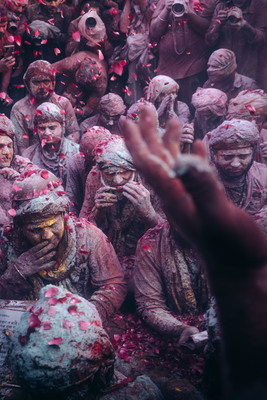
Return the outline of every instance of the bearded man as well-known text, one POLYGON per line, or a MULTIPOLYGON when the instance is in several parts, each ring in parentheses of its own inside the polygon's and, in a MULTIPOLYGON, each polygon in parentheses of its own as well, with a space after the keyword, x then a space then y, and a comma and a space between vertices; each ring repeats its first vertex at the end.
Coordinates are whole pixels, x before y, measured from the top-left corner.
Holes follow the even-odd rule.
POLYGON ((267 172, 266 168, 263 164, 255 162, 254 159, 259 139, 259 131, 257 127, 254 123, 244 120, 238 119, 234 119, 230 121, 225 121, 214 130, 206 135, 208 140, 211 155, 211 159, 216 168, 230 200, 237 206, 243 209, 250 214, 253 215, 267 204, 267 172))
POLYGON ((1 269, 0 297, 8 299, 35 299, 42 287, 49 283, 61 286, 90 300, 96 307, 103 321, 119 308, 125 297, 126 289, 123 272, 112 246, 103 233, 96 227, 84 221, 74 220, 66 214, 69 200, 65 195, 59 179, 51 173, 45 170, 40 170, 33 173, 27 173, 16 181, 16 187, 13 192, 13 208, 16 214, 14 221, 15 232, 10 242, 4 244, 8 247, 2 249, 3 261, 1 269))
POLYGON ((65 136, 77 143, 80 137, 79 127, 77 121, 73 108, 69 100, 54 93, 55 83, 55 71, 50 63, 41 59, 30 64, 23 78, 28 94, 14 105, 11 111, 11 119, 15 127, 15 134, 18 153, 20 154, 31 145, 38 141, 34 131, 34 115, 35 117, 37 107, 44 102, 48 102, 56 104, 61 109, 61 113, 65 116, 65 136))

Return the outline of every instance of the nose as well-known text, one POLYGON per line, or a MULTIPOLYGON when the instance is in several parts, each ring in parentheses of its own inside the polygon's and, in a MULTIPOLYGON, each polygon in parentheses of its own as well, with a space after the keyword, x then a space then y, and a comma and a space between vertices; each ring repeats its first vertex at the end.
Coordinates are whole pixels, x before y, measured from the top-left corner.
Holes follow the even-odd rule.
POLYGON ((2 153, 5 155, 9 154, 9 150, 7 146, 6 145, 3 149, 2 153))
POLYGON ((236 168, 240 166, 241 164, 240 165, 240 160, 236 157, 232 160, 231 165, 232 167, 236 168))
POLYGON ((123 178, 120 174, 116 174, 113 179, 113 182, 115 186, 121 185, 123 182, 123 178))
POLYGON ((42 239, 45 240, 50 239, 53 235, 53 233, 50 227, 45 227, 47 228, 43 228, 42 233, 42 239))

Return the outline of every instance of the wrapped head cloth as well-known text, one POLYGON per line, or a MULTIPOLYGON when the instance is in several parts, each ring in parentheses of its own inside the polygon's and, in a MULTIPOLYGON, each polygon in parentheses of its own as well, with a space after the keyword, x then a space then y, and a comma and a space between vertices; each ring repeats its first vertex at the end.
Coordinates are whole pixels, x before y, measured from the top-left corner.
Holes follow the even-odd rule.
POLYGON ((13 124, 10 119, 5 116, 4 114, 0 114, 0 136, 3 135, 9 136, 12 140, 14 137, 15 133, 15 129, 13 124))
POLYGON ((42 288, 39 294, 39 299, 23 314, 19 323, 16 328, 11 344, 11 361, 13 370, 20 384, 36 396, 67 393, 69 389, 85 382, 89 389, 92 382, 97 386, 104 387, 109 384, 114 372, 114 363, 115 357, 113 348, 107 333, 103 328, 101 320, 96 308, 92 303, 81 297, 68 291, 62 287, 49 285, 42 288), (29 326, 32 320, 36 321, 39 329, 31 329, 29 335, 29 326), (50 310, 51 298, 54 302, 53 308, 55 312, 52 316, 50 310))
POLYGON ((124 103, 122 98, 118 95, 113 93, 109 93, 109 94, 104 95, 100 100, 98 108, 100 112, 102 112, 108 115, 113 116, 123 115, 126 109, 126 107, 124 103))
POLYGON ((54 89, 56 78, 56 74, 55 70, 52 66, 48 61, 41 60, 37 60, 37 61, 32 62, 27 69, 23 77, 24 82, 27 89, 30 93, 30 82, 33 77, 38 77, 42 76, 47 77, 52 80, 53 87, 54 89))
POLYGON ((78 23, 78 28, 81 35, 89 41, 89 45, 91 42, 91 46, 103 40, 106 35, 106 30, 105 25, 97 13, 97 12, 91 9, 81 17, 78 23))
POLYGON ((234 149, 248 147, 256 147, 259 139, 259 131, 255 123, 244 120, 236 119, 230 120, 226 120, 214 130, 208 134, 209 144, 210 150, 213 151, 225 149, 234 149))
POLYGON ((81 139, 79 148, 80 152, 84 154, 85 158, 89 160, 93 160, 95 156, 95 152, 94 151, 96 147, 102 143, 105 144, 112 136, 109 130, 108 130, 101 126, 94 126, 94 127, 87 129, 87 130, 83 135, 81 139))
POLYGON ((147 100, 152 103, 155 104, 155 103, 160 95, 167 95, 174 92, 174 91, 178 92, 179 88, 179 85, 171 78, 167 76, 162 75, 158 75, 151 80, 148 87, 147 96, 147 100))
POLYGON ((237 68, 236 59, 235 55, 233 51, 227 49, 221 48, 222 49, 215 50, 211 55, 208 61, 208 67, 207 71, 209 75, 210 73, 214 75, 218 72, 221 75, 226 76, 230 75, 234 72, 235 72, 237 68))
POLYGON ((227 99, 227 95, 219 89, 211 88, 198 88, 198 90, 193 94, 192 99, 192 103, 196 110, 196 111, 200 112, 205 110, 209 110, 213 114, 218 116, 222 116, 226 114, 227 99))
POLYGON ((245 90, 240 92, 235 98, 230 100, 229 104, 228 109, 227 119, 240 118, 249 120, 253 120, 258 116, 267 116, 267 94, 263 90, 257 89, 255 90, 245 90))
POLYGON ((112 135, 111 139, 107 142, 96 147, 95 151, 96 153, 96 162, 98 169, 102 170, 113 167, 118 167, 123 168, 130 171, 135 171, 136 169, 134 165, 130 154, 126 147, 124 140, 122 137, 116 135, 112 135))
POLYGON ((63 114, 62 113, 60 108, 56 105, 52 103, 47 102, 43 102, 36 110, 36 112, 34 116, 34 125, 36 126, 43 123, 55 121, 61 124, 63 128, 62 131, 62 136, 64 136, 64 131, 65 119, 63 114))
POLYGON ((34 214, 40 214, 44 217, 66 212, 69 203, 69 199, 65 194, 63 186, 61 184, 61 180, 57 178, 54 174, 46 170, 30 170, 21 175, 14 183, 14 187, 16 187, 11 194, 13 208, 15 209, 17 217, 22 217, 34 214))

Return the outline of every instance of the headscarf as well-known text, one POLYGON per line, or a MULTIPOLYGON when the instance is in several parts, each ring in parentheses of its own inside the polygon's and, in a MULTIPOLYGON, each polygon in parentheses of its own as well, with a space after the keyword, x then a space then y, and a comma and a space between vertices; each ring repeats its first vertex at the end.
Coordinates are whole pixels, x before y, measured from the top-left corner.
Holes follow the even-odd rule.
POLYGON ((105 112, 108 115, 112 116, 123 115, 125 111, 126 107, 124 103, 122 98, 118 95, 113 93, 109 93, 101 97, 98 107, 99 111, 105 112))
POLYGON ((232 149, 247 147, 255 147, 259 139, 259 131, 255 123, 244 120, 236 119, 230 120, 226 120, 214 130, 208 134, 208 140, 209 146, 211 150, 232 149))
POLYGON ((178 92, 179 88, 179 85, 171 78, 167 76, 162 75, 158 75, 151 80, 148 87, 147 96, 147 100, 152 103, 155 104, 156 101, 161 94, 167 95, 175 90, 178 92))
POLYGON ((78 27, 79 31, 83 37, 87 39, 91 45, 94 44, 90 41, 92 40, 96 43, 102 41, 106 35, 106 30, 105 25, 99 16, 96 11, 91 9, 81 17, 78 23, 78 27), (93 28, 87 27, 87 20, 90 20, 88 19, 95 20, 96 24, 93 28))
POLYGON ((27 89, 30 93, 30 82, 33 77, 47 76, 52 81, 53 85, 53 87, 55 86, 56 74, 55 76, 56 71, 48 61, 41 60, 37 60, 37 61, 32 62, 27 69, 23 77, 24 82, 27 89))
POLYGON ((213 73, 217 71, 223 72, 224 75, 227 76, 231 74, 236 71, 237 68, 236 59, 234 52, 228 49, 220 48, 222 49, 215 50, 211 55, 208 61, 208 66, 207 73, 211 72, 213 73))
POLYGON ((213 115, 221 116, 225 115, 227 102, 227 95, 219 89, 211 88, 198 88, 196 92, 192 95, 192 103, 196 110, 200 112, 208 109, 213 115))
POLYGON ((96 163, 97 167, 101 170, 107 169, 111 167, 118 167, 123 168, 130 171, 135 171, 136 169, 134 165, 130 154, 126 147, 124 140, 122 137, 116 135, 112 135, 111 139, 107 142, 101 145, 97 146, 95 150, 96 154, 96 163))
POLYGON ((230 100, 229 104, 228 109, 227 119, 240 118, 250 120, 254 119, 255 117, 264 115, 267 116, 267 94, 263 90, 258 89, 254 90, 244 90, 239 93, 235 98, 230 100))
POLYGON ((11 194, 12 204, 16 212, 16 216, 19 217, 35 214, 40 214, 44 217, 51 215, 55 215, 61 212, 65 213, 69 203, 69 199, 65 194, 63 186, 61 186, 61 180, 57 178, 54 174, 46 170, 29 170, 20 176, 14 183, 13 189, 11 194))
POLYGON ((61 286, 48 285, 42 288, 39 294, 39 298, 27 311, 23 313, 20 321, 16 328, 11 344, 11 361, 13 370, 20 384, 35 395, 46 395, 49 399, 49 394, 61 393, 76 385, 80 384, 86 381, 89 385, 93 383, 100 387, 104 387, 109 384, 114 372, 115 353, 108 335, 102 326, 101 319, 94 304, 83 298, 66 290, 61 286))
POLYGON ((80 152, 84 154, 85 158, 90 160, 94 158, 95 156, 94 149, 95 151, 96 146, 103 142, 107 142, 112 136, 109 130, 108 130, 101 126, 94 126, 94 127, 87 129, 87 130, 83 135, 81 139, 79 148, 80 152))
POLYGON ((0 135, 5 135, 9 137, 13 140, 15 133, 15 129, 13 124, 10 119, 5 116, 4 114, 0 114, 0 135))
POLYGON ((140 109, 145 105, 149 107, 150 109, 154 111, 158 120, 158 116, 157 111, 154 105, 150 102, 142 98, 142 99, 139 100, 130 107, 127 112, 126 118, 129 119, 133 120, 134 122, 138 122, 139 120, 140 109))
POLYGON ((34 120, 34 124, 35 126, 41 123, 51 122, 54 121, 58 122, 61 124, 65 123, 64 122, 64 116, 62 113, 60 108, 56 105, 52 103, 48 102, 44 102, 37 108, 35 113, 34 120))
POLYGON ((79 85, 85 88, 91 88, 91 84, 99 79, 100 79, 101 75, 102 68, 101 64, 96 61, 96 59, 90 59, 92 60, 87 60, 82 62, 80 65, 78 70, 76 71, 75 78, 79 85))

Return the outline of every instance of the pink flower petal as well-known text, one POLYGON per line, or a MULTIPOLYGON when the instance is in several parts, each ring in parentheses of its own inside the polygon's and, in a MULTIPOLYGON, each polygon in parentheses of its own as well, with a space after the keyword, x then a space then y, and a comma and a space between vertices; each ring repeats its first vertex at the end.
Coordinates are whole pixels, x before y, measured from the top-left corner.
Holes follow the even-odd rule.
MULTIPOLYGON (((48 298, 50 298, 57 295, 59 291, 60 290, 56 287, 50 287, 46 293, 45 292, 45 297, 48 298)), ((46 179, 45 177, 44 179, 46 179)))
POLYGON ((48 345, 58 345, 62 343, 63 341, 61 337, 55 337, 57 338, 53 338, 49 343, 48 341, 48 345))
POLYGON ((52 317, 56 314, 56 308, 52 306, 49 306, 48 311, 48 315, 52 317))
POLYGON ((57 298, 51 298, 53 299, 49 299, 48 304, 49 302, 49 305, 53 306, 57 304, 58 301, 57 298))
POLYGON ((68 312, 71 314, 76 314, 77 312, 77 306, 75 305, 71 305, 73 306, 68 307, 68 312))
POLYGON ((81 303, 81 300, 74 297, 72 297, 70 301, 71 304, 81 303))
POLYGON ((65 320, 63 326, 64 328, 69 329, 73 328, 75 326, 74 323, 68 320, 65 320))
POLYGON ((19 185, 14 185, 13 188, 13 190, 17 191, 21 191, 21 187, 17 186, 19 185))
POLYGON ((41 322, 38 316, 39 315, 37 315, 33 313, 29 318, 29 328, 31 329, 36 328, 40 328, 41 326, 41 322))
MULTIPOLYGON (((44 179, 47 179, 48 177, 48 172, 47 170, 43 170, 41 173, 41 177, 44 179)), ((51 297, 53 296, 49 296, 46 294, 48 293, 50 289, 52 289, 51 287, 48 291, 48 292, 46 292, 45 297, 51 297)), ((56 291, 54 295, 56 295, 58 293, 58 289, 57 288, 57 293, 56 291)))
POLYGON ((15 209, 9 209, 8 212, 11 216, 15 217, 16 216, 16 212, 15 209))
POLYGON ((97 50, 99 59, 100 61, 104 60, 104 58, 103 54, 101 50, 97 50))
POLYGON ((80 32, 78 30, 74 32, 73 31, 72 36, 73 38, 76 42, 80 42, 80 32))
POLYGON ((44 331, 45 330, 50 330, 52 328, 51 323, 51 322, 47 320, 48 321, 44 321, 43 324, 44 331))
POLYGON ((85 321, 79 321, 79 328, 82 330, 86 330, 90 324, 89 322, 85 321))
POLYGON ((58 48, 54 48, 54 52, 56 56, 57 55, 61 53, 61 52, 58 48))

